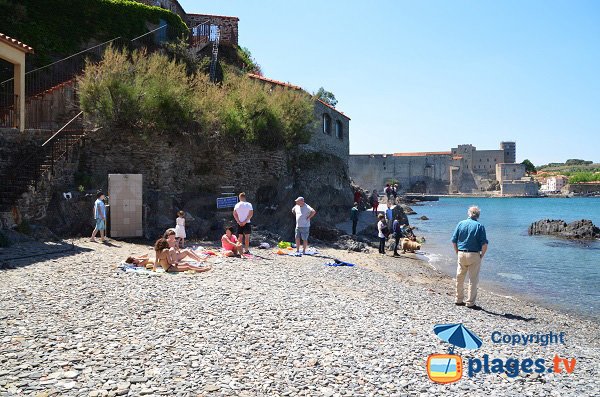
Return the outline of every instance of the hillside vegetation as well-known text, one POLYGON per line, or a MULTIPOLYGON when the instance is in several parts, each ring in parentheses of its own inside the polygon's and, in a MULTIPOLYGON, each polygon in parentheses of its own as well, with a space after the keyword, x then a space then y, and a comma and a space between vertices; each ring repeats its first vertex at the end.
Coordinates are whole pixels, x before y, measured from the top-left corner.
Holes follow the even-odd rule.
POLYGON ((88 64, 83 75, 79 80, 79 92, 82 109, 97 124, 123 130, 131 130, 146 134, 157 133, 176 133, 217 137, 225 144, 254 143, 268 149, 289 147, 309 141, 314 120, 313 109, 313 99, 308 94, 281 87, 274 88, 248 78, 242 73, 236 73, 237 68, 225 67, 223 81, 217 85, 210 82, 208 76, 201 72, 188 74, 188 65, 161 53, 148 54, 142 51, 136 51, 131 54, 110 48, 106 53, 104 60, 99 64, 88 64))
POLYGON ((187 27, 179 16, 165 9, 145 5, 134 1, 124 0, 0 0, 0 31, 33 47, 38 57, 43 59, 37 63, 45 61, 51 55, 70 55, 78 50, 92 39, 101 42, 118 37, 133 38, 148 31, 147 23, 158 24, 161 19, 165 21, 173 28, 174 34, 187 32, 187 27))
POLYGON ((569 183, 588 182, 600 181, 600 164, 578 159, 571 159, 563 163, 552 163, 538 167, 538 172, 548 176, 555 175, 566 175, 569 179, 569 183))

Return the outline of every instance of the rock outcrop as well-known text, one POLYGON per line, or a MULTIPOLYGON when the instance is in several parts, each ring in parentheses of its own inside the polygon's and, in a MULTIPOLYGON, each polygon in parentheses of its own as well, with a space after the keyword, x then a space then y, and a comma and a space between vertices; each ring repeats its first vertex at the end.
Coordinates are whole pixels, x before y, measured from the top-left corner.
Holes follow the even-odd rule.
POLYGON ((579 220, 567 224, 564 220, 551 220, 547 219, 535 222, 530 225, 528 231, 528 235, 551 235, 569 239, 591 239, 600 238, 600 229, 593 224, 591 220, 579 220))

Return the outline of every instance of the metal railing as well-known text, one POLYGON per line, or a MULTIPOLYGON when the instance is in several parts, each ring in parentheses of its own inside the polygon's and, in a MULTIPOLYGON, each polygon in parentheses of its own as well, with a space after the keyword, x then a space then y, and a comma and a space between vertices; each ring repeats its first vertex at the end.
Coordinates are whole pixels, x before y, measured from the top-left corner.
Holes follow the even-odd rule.
POLYGON ((84 134, 83 123, 83 112, 80 112, 57 131, 40 146, 35 148, 35 150, 26 150, 16 156, 16 161, 11 165, 6 174, 0 180, 0 209, 13 205, 19 198, 31 186, 36 186, 43 176, 54 173, 56 163, 67 155, 69 151, 76 143, 80 141, 84 134))

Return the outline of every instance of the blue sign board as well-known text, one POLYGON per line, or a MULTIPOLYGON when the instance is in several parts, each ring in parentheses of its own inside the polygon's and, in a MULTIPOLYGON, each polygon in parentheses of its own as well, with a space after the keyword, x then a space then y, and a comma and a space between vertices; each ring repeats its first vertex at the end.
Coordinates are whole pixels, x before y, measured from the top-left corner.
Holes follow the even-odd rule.
POLYGON ((236 205, 238 201, 238 197, 236 196, 231 196, 229 197, 223 197, 217 198, 217 209, 232 208, 236 205))

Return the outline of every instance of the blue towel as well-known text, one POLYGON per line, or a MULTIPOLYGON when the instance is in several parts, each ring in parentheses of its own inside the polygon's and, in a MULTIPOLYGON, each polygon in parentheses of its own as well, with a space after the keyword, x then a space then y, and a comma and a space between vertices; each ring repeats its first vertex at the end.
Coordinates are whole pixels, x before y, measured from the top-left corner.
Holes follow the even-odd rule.
POLYGON ((339 260, 335 262, 328 262, 323 265, 335 267, 344 266, 352 267, 355 266, 354 264, 346 262, 340 261, 339 260))

